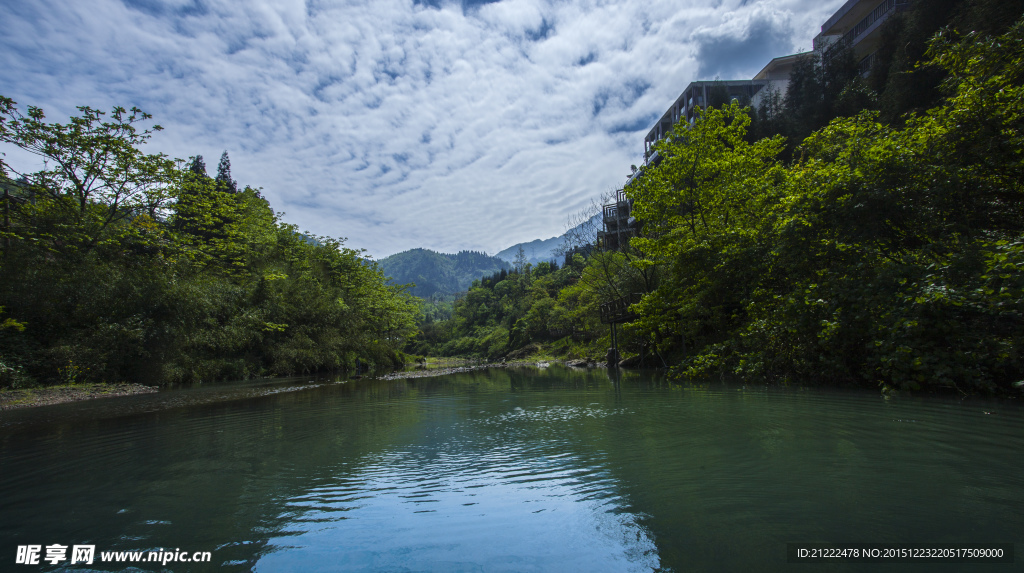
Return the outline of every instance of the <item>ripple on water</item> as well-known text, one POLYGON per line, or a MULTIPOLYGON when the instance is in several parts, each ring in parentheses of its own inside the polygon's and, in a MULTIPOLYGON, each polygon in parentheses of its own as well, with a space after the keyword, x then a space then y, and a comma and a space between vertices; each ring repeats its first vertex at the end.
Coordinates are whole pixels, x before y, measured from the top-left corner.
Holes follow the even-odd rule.
MULTIPOLYGON (((141 400, 99 419, 74 418, 0 426, 0 535, 12 543, 96 543, 98 549, 132 550, 157 545, 214 551, 215 566, 256 571, 417 570, 451 571, 674 570, 791 571, 783 556, 786 542, 803 540, 928 541, 1021 539, 1024 532, 1024 478, 1018 453, 1024 449, 1024 410, 1015 404, 912 398, 884 400, 874 393, 670 385, 641 379, 612 386, 591 378, 559 381, 554 366, 539 380, 508 372, 407 382, 369 381, 213 404, 203 401, 221 390, 198 393, 203 404, 140 412, 141 400)), ((173 403, 190 404, 192 393, 181 392, 173 403)))
MULTIPOLYGON (((325 552, 344 556, 338 568, 384 570, 408 568, 431 571, 530 571, 575 570, 598 571, 649 571, 660 566, 654 541, 619 494, 620 486, 603 466, 549 444, 526 440, 502 443, 488 449, 466 446, 462 439, 422 448, 395 449, 365 458, 356 471, 338 475, 333 483, 292 498, 287 505, 297 513, 289 519, 286 537, 270 539, 270 548, 255 568, 264 571, 323 567, 319 560, 325 552)), ((475 421, 480 425, 546 421, 557 422, 608 414, 596 408, 556 407, 514 411, 475 421)))

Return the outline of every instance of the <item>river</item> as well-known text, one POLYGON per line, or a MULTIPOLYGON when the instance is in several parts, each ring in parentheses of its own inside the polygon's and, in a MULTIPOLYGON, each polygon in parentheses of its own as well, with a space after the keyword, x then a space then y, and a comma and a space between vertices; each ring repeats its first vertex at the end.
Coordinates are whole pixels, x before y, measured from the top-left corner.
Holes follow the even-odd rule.
MULTIPOLYGON (((787 562, 787 543, 1013 543, 1024 548, 1024 412, 1019 401, 917 396, 883 398, 878 392, 727 384, 673 384, 652 373, 571 370, 554 364, 547 368, 494 369, 432 378, 308 383, 294 380, 215 386, 0 413, 0 570, 160 570, 161 563, 102 562, 102 552, 175 550, 175 556, 210 553, 209 562, 167 562, 170 571, 612 571, 953 571, 965 565, 830 562, 807 565, 787 562), (19 546, 41 545, 39 566, 15 565, 19 546), (94 564, 70 566, 72 545, 94 545, 94 564), (68 558, 53 565, 42 559, 51 544, 68 546, 68 558)), ((975 565, 972 571, 1021 571, 1022 555, 1013 564, 975 565)))

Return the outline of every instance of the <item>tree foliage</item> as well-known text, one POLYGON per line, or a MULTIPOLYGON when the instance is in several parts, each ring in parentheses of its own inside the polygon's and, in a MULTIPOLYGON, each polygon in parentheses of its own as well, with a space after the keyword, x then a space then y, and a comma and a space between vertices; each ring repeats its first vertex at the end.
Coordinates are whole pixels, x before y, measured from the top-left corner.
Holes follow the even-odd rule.
POLYGON ((465 291, 475 279, 498 270, 509 268, 508 263, 498 258, 489 256, 484 253, 465 250, 455 254, 440 253, 426 249, 412 249, 383 258, 379 262, 385 273, 393 278, 394 282, 401 284, 411 283, 410 293, 422 298, 439 297, 453 297, 456 293, 465 291))
POLYGON ((544 276, 521 259, 512 273, 485 277, 454 305, 453 319, 433 324, 418 348, 502 357, 535 343, 582 338, 596 345, 604 343, 599 305, 636 292, 646 293, 632 308, 639 317, 620 332, 620 341, 642 353, 648 347, 673 364, 676 376, 738 375, 748 378, 859 385, 889 389, 946 388, 961 392, 1012 392, 1024 376, 1024 55, 1024 36, 1023 3, 992 0, 941 0, 889 18, 867 78, 849 48, 814 54, 796 64, 786 97, 775 96, 757 112, 725 100, 699 112, 692 126, 682 122, 655 147, 661 162, 645 168, 626 189, 632 214, 643 223, 642 234, 623 249, 574 256, 562 269, 544 276))
POLYGON ((801 159, 785 168, 775 160, 782 146, 778 138, 746 144, 744 111, 735 107, 704 111, 692 128, 661 145, 662 165, 647 171, 631 191, 637 211, 652 231, 647 238, 635 240, 650 260, 663 260, 669 269, 659 288, 639 305, 641 328, 676 353, 689 375, 719 372, 911 388, 948 386, 962 391, 1007 389, 1023 375, 1020 246, 1024 237, 1021 130, 1024 126, 1024 23, 1019 23, 995 39, 947 30, 933 39, 925 65, 943 70, 946 101, 925 113, 908 115, 896 127, 880 121, 879 112, 869 110, 834 120, 800 143, 801 159), (678 340, 664 337, 666 331, 679 333, 678 340))
POLYGON ((35 153, 46 161, 44 170, 19 174, 0 163, 4 220, 0 257, 0 299, 5 321, 0 329, 0 384, 137 380, 171 382, 292 374, 355 366, 355 362, 388 366, 401 363, 400 349, 415 332, 418 305, 401 287, 388 285, 380 268, 340 241, 325 237, 309 238, 281 221, 255 188, 236 189, 225 153, 215 179, 208 177, 199 155, 187 165, 139 150, 157 126, 140 132, 137 125, 150 117, 136 109, 115 108, 109 116, 85 106, 68 124, 48 123, 42 111, 31 106, 23 116, 11 99, 1 98, 0 141, 35 153))
POLYGON ((229 193, 236 193, 239 191, 237 182, 232 178, 231 171, 231 165, 227 150, 222 153, 218 163, 217 172, 215 179, 218 190, 229 193))
POLYGON ((47 122, 43 110, 30 106, 25 114, 21 114, 12 99, 0 96, 0 142, 15 145, 43 159, 46 167, 33 173, 19 173, 0 161, 0 175, 6 179, 11 175, 20 180, 19 184, 32 198, 38 216, 48 220, 48 230, 60 234, 60 240, 55 242, 56 237, 47 235, 51 246, 63 249, 92 249, 102 241, 111 238, 112 228, 125 220, 142 215, 157 217, 170 200, 168 182, 175 168, 174 162, 162 154, 145 154, 139 149, 160 126, 140 131, 135 125, 151 118, 137 108, 114 107, 108 119, 105 113, 88 107, 78 107, 81 114, 65 124, 47 122))

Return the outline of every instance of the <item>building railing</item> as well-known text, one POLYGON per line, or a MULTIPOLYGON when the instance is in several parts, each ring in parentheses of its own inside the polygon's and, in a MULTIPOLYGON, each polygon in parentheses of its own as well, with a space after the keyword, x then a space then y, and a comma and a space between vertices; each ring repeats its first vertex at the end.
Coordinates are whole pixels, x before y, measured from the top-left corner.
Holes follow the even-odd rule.
POLYGON ((615 196, 616 202, 607 204, 602 207, 603 229, 597 233, 597 248, 603 250, 618 250, 628 245, 630 238, 638 236, 641 228, 641 223, 632 216, 633 201, 627 197, 624 189, 618 189, 615 196))
MULTIPOLYGON (((652 165, 656 166, 659 162, 660 158, 660 153, 656 150, 650 149, 645 152, 645 165, 652 165)), ((637 174, 633 174, 627 182, 627 187, 637 176, 637 174)))
POLYGON ((619 250, 623 247, 628 245, 630 239, 639 235, 639 229, 635 227, 623 227, 618 230, 604 231, 598 231, 597 237, 596 247, 601 250, 619 250))
POLYGON ((896 0, 885 0, 880 4, 842 37, 844 42, 851 43, 861 34, 869 28, 873 24, 880 19, 887 13, 895 7, 896 0))
POLYGON ((630 217, 631 207, 628 202, 624 202, 620 203, 603 205, 603 220, 606 225, 610 224, 617 226, 628 219, 630 217))
POLYGON ((623 297, 601 304, 599 308, 600 316, 600 321, 605 324, 609 324, 627 322, 638 318, 637 314, 628 310, 631 305, 639 303, 643 297, 643 293, 632 293, 623 297))
POLYGON ((856 39, 878 21, 886 17, 890 11, 904 11, 909 5, 909 0, 885 0, 852 28, 848 31, 837 41, 824 50, 823 57, 824 61, 829 61, 834 58, 838 51, 847 46, 852 45, 856 39))
POLYGON ((621 189, 616 191, 616 202, 603 205, 602 211, 603 221, 606 227, 610 225, 619 226, 630 218, 632 203, 626 196, 624 190, 621 189))
POLYGON ((603 220, 606 222, 612 220, 618 219, 618 204, 607 204, 603 206, 603 220))
POLYGON ((861 60, 858 65, 858 71, 862 77, 867 77, 870 71, 875 59, 874 52, 861 60))

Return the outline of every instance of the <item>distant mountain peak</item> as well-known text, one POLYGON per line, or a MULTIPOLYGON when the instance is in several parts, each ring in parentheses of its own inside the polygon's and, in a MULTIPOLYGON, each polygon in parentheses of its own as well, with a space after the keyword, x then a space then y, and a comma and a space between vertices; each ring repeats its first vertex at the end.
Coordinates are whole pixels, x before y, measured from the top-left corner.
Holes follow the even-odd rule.
POLYGON ((574 227, 562 235, 548 239, 537 239, 529 242, 519 243, 499 252, 494 256, 510 263, 514 262, 519 249, 522 248, 528 262, 534 264, 553 260, 561 264, 561 250, 565 245, 568 237, 581 238, 587 242, 593 242, 596 238, 596 231, 601 222, 601 214, 597 213, 589 220, 574 227))
POLYGON ((473 281, 511 267, 506 261, 477 251, 463 251, 453 254, 442 253, 422 248, 414 248, 379 260, 378 263, 385 274, 391 277, 392 284, 416 284, 409 292, 415 296, 425 298, 437 295, 451 295, 468 290, 473 281))

